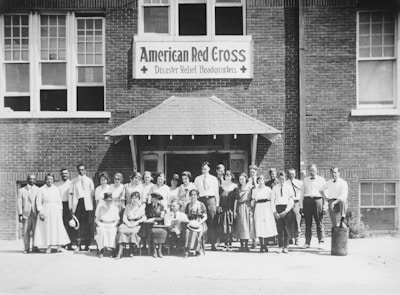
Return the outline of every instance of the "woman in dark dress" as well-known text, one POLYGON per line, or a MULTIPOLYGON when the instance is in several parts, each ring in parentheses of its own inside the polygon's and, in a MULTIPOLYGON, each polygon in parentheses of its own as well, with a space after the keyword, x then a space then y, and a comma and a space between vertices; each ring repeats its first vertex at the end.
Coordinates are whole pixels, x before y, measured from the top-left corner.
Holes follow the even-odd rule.
POLYGON ((199 195, 199 191, 193 188, 189 193, 191 200, 187 205, 185 211, 186 214, 190 220, 185 233, 185 249, 184 256, 185 258, 189 256, 189 250, 196 250, 196 255, 200 255, 201 250, 205 255, 205 247, 207 228, 206 219, 207 221, 207 210, 204 204, 198 200, 199 195))
POLYGON ((158 257, 163 258, 162 247, 166 240, 167 236, 167 231, 163 224, 164 224, 164 217, 165 211, 164 206, 160 203, 163 198, 159 193, 151 193, 151 203, 146 206, 146 213, 147 221, 153 223, 153 225, 150 230, 149 235, 150 233, 150 242, 153 246, 153 257, 156 258, 158 257))
POLYGON ((219 191, 220 199, 220 209, 219 207, 220 215, 220 221, 221 238, 225 241, 225 245, 223 251, 227 250, 232 251, 232 244, 234 228, 234 204, 236 199, 237 193, 237 185, 231 181, 234 180, 234 174, 228 170, 225 174, 224 181, 220 187, 219 191))

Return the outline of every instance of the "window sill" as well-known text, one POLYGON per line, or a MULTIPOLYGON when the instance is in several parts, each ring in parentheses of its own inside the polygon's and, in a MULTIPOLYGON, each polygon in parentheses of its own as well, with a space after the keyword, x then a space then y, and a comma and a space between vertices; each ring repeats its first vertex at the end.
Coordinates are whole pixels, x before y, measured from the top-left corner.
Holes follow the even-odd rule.
POLYGON ((355 109, 351 110, 351 116, 400 116, 400 110, 398 109, 355 109))
POLYGON ((93 111, 71 112, 54 112, 48 111, 50 112, 0 112, 0 119, 22 119, 45 118, 43 119, 50 118, 88 118, 103 119, 107 119, 111 118, 111 112, 99 111, 93 111))

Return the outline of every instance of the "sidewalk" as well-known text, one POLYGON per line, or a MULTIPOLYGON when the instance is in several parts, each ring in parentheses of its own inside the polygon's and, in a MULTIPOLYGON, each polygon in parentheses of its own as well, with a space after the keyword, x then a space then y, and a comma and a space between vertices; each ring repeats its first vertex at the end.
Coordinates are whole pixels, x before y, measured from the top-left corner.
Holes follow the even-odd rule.
MULTIPOLYGON (((313 247, 306 250, 291 246, 289 254, 276 254, 277 248, 272 246, 268 254, 262 254, 255 250, 249 253, 229 252, 215 252, 207 251, 205 256, 185 259, 174 256, 167 256, 162 259, 145 256, 115 260, 107 257, 100 259, 95 256, 95 252, 75 254, 71 252, 48 254, 22 254, 22 241, 0 241, 0 294, 117 294, 136 293, 141 295, 154 294, 280 294, 399 294, 400 290, 399 272, 400 268, 400 239, 391 237, 380 237, 367 239, 349 240, 349 255, 343 257, 331 256, 329 251, 319 251, 313 247)), ((325 242, 330 249, 330 239, 325 242)))

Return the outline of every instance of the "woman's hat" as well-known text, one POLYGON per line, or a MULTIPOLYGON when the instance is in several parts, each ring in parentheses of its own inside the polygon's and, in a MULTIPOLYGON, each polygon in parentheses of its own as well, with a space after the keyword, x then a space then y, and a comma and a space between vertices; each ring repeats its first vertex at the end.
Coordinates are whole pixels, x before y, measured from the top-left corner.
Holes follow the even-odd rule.
POLYGON ((78 230, 80 226, 79 221, 75 215, 73 215, 71 219, 70 219, 68 224, 70 224, 68 225, 76 230, 78 230))
POLYGON ((179 181, 180 179, 178 174, 173 174, 171 180, 175 180, 179 181))
POLYGON ((188 229, 195 232, 199 232, 201 230, 199 222, 193 220, 189 222, 187 226, 188 229))
POLYGON ((157 198, 158 200, 162 200, 163 198, 164 197, 160 194, 156 192, 155 193, 151 193, 151 197, 153 198, 157 198))
POLYGON ((111 199, 112 199, 112 193, 108 192, 107 192, 105 193, 104 194, 104 200, 111 199))

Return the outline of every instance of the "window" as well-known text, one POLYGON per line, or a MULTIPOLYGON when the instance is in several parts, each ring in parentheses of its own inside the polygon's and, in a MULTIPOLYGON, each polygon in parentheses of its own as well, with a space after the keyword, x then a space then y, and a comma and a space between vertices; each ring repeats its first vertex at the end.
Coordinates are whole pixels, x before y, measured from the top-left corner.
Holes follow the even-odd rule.
POLYGON ((45 114, 51 112, 58 112, 97 111, 104 111, 104 72, 105 68, 104 45, 104 18, 97 16, 92 17, 88 16, 82 17, 77 16, 73 13, 59 14, 44 14, 32 13, 28 14, 20 14, 0 15, 0 40, 4 45, 0 53, 0 69, 5 75, 4 81, 0 81, 0 113, 27 112, 45 114))
POLYGON ((77 18, 77 58, 78 62, 77 67, 77 107, 78 111, 88 111, 93 110, 98 111, 102 111, 104 107, 104 55, 103 18, 77 18))
POLYGON ((359 12, 358 17, 358 106, 362 108, 392 108, 396 106, 396 82, 397 72, 396 74, 397 49, 395 45, 396 41, 396 17, 395 12, 377 11, 375 12, 359 12))
POLYGON ((396 229, 397 221, 396 215, 397 213, 397 186, 395 182, 360 182, 360 204, 362 217, 362 221, 373 230, 392 230, 396 229))
POLYGON ((5 79, 4 108, 5 107, 15 111, 30 111, 30 81, 29 36, 29 15, 6 15, 4 18, 4 57, 5 79))
POLYGON ((159 35, 161 34, 172 37, 201 36, 208 38, 215 36, 244 35, 244 0, 178 0, 174 1, 168 0, 139 0, 139 35, 150 36, 155 34, 159 35))

